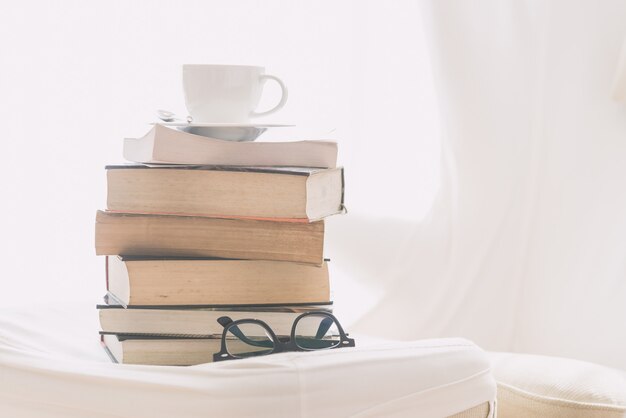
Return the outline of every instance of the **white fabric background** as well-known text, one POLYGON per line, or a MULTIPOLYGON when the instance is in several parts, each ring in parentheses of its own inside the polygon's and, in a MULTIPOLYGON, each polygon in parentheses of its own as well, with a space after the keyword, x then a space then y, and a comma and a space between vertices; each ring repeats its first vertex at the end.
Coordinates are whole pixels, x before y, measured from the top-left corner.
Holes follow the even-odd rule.
POLYGON ((262 64, 285 80, 291 91, 288 107, 271 120, 299 125, 296 129, 272 134, 276 138, 328 137, 340 140, 340 159, 346 167, 349 215, 328 220, 327 256, 333 258, 335 293, 339 315, 347 324, 366 314, 352 329, 403 339, 439 336, 465 336, 487 349, 510 350, 575 357, 626 368, 626 309, 624 192, 626 108, 610 98, 625 29, 626 5, 620 1, 504 1, 456 2, 445 0, 426 4, 422 11, 415 2, 180 2, 109 2, 105 4, 22 2, 6 7, 0 17, 0 111, 8 122, 2 127, 5 159, 0 169, 2 191, 3 270, 0 288, 8 303, 43 308, 45 302, 66 302, 76 315, 96 315, 74 301, 97 300, 103 289, 103 261, 93 255, 93 215, 104 203, 104 164, 121 160, 121 137, 143 134, 158 107, 184 113, 179 75, 181 63, 201 62, 262 64), (442 143, 438 143, 437 108, 441 109, 442 143), (431 65, 437 81, 438 101, 433 93, 431 65))
POLYGON ((626 29, 626 4, 622 1, 498 1, 465 2, 431 1, 426 8, 443 124, 443 181, 429 218, 414 230, 398 260, 384 273, 390 282, 376 308, 359 323, 364 330, 384 329, 386 321, 399 321, 385 333, 397 337, 414 338, 439 335, 466 335, 487 349, 517 351, 576 357, 626 369, 626 193, 626 106, 612 99, 612 86, 626 29))
MULTIPOLYGON (((194 0, 173 2, 156 0, 92 2, 65 0, 54 3, 31 0, 7 3, 0 14, 0 112, 5 122, 2 126, 3 162, 0 166, 0 187, 3 192, 0 219, 2 266, 0 290, 10 304, 89 299, 96 303, 103 290, 103 260, 94 255, 94 213, 105 206, 104 165, 122 161, 122 137, 143 135, 155 119, 155 109, 164 108, 185 115, 181 76, 182 63, 221 63, 262 65, 285 81, 290 91, 287 107, 265 121, 296 124, 296 128, 268 131, 264 139, 337 139, 340 144, 339 160, 346 168, 350 216, 331 219, 328 255, 342 271, 353 272, 335 280, 338 298, 344 288, 370 299, 375 290, 352 285, 361 274, 350 260, 340 260, 331 247, 346 228, 358 229, 358 219, 420 219, 427 212, 437 188, 439 159, 437 114, 433 85, 418 4, 413 1, 316 1, 246 0, 233 2, 194 0), (392 183, 397 175, 411 186, 406 194, 392 183)), ((278 98, 278 88, 270 84, 260 107, 269 108, 278 98)), ((362 303, 350 303, 360 298, 343 298, 352 318, 362 303)))

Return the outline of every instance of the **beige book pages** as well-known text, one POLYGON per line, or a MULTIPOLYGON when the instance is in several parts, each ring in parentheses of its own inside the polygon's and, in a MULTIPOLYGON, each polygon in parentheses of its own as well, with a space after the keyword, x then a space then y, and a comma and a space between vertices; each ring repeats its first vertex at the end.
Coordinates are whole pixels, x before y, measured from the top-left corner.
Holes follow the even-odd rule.
POLYGON ((301 262, 321 265, 323 257, 324 221, 308 223, 304 222, 281 222, 238 219, 229 219, 181 216, 121 214, 98 211, 96 217, 95 245, 97 255, 185 256, 288 261, 301 262))
POLYGON ((125 305, 238 305, 323 303, 330 301, 330 291, 328 270, 326 262, 320 266, 302 263, 248 260, 217 260, 213 259, 179 260, 173 259, 124 261, 118 257, 108 257, 108 280, 109 290, 125 305))
POLYGON ((276 169, 272 171, 255 168, 227 168, 169 167, 165 168, 137 166, 107 166, 107 210, 119 212, 188 215, 194 216, 239 217, 269 219, 297 219, 316 220, 341 212, 343 197, 343 172, 341 168, 328 170, 296 169, 276 169))

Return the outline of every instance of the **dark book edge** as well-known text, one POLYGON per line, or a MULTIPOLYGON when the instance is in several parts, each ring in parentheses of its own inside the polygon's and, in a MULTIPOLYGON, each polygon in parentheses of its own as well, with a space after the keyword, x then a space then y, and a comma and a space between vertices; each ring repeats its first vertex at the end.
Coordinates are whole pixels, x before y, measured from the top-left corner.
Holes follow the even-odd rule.
MULTIPOLYGON (((174 261, 215 261, 238 260, 244 260, 246 259, 219 258, 221 257, 204 257, 182 256, 154 256, 132 255, 117 255, 123 261, 167 261, 171 260, 174 261)), ((253 260, 246 260, 248 261, 255 261, 253 260)))
POLYGON ((172 310, 185 310, 202 309, 225 310, 234 310, 255 311, 274 308, 278 309, 282 308, 284 309, 302 307, 327 306, 333 306, 333 301, 310 303, 293 303, 271 304, 232 304, 210 305, 125 305, 120 302, 112 293, 108 292, 104 298, 105 304, 100 304, 96 305, 96 309, 149 309, 172 310))
MULTIPOLYGON (((100 331, 99 333, 103 342, 103 335, 114 335, 119 341, 132 340, 172 340, 176 339, 191 340, 220 340, 222 335, 211 335, 207 336, 186 334, 153 334, 131 333, 121 333, 100 331)), ((106 347, 106 344, 102 344, 106 347)))
MULTIPOLYGON (((255 260, 245 259, 231 258, 209 257, 178 256, 154 256, 132 255, 117 255, 118 258, 123 261, 170 261, 168 260, 177 261, 233 261, 231 260, 240 261, 248 261, 252 262, 257 261, 268 261, 266 260, 255 260)), ((323 261, 325 262, 329 262, 332 260, 329 258, 324 258, 323 261)), ((287 261, 274 261, 277 262, 281 262, 292 263, 287 261)), ((106 256, 107 258, 114 256, 106 256)))
POLYGON ((167 165, 159 166, 140 164, 124 164, 106 165, 104 170, 127 169, 167 170, 197 170, 220 171, 246 172, 255 173, 264 173, 303 176, 309 176, 315 173, 327 170, 343 169, 342 167, 328 168, 302 167, 286 167, 246 166, 204 165, 167 165))

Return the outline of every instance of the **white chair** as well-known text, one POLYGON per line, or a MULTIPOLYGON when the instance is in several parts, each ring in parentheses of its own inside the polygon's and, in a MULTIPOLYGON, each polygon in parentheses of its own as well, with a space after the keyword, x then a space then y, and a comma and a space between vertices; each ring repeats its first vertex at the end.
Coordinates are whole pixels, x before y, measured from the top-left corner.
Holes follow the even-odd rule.
POLYGON ((485 418, 494 416, 496 388, 487 355, 470 341, 459 339, 443 339, 401 343, 368 341, 356 336, 357 347, 308 353, 287 353, 187 367, 117 365, 110 362, 98 342, 96 313, 93 306, 81 306, 16 310, 0 309, 0 416, 10 418, 151 418, 225 416, 234 417, 430 417, 485 418))

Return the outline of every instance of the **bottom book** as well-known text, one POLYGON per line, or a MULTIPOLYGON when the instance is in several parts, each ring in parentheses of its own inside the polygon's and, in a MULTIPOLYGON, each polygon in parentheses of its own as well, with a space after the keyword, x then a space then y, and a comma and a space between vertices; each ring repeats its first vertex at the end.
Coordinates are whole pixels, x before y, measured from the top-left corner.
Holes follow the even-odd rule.
MULTIPOLYGON (((279 337, 290 336, 295 319, 305 312, 332 312, 332 302, 318 304, 260 305, 186 306, 158 306, 124 307, 115 303, 109 295, 105 295, 105 304, 98 306, 101 326, 100 337, 102 345, 109 356, 115 363, 128 364, 185 366, 212 362, 214 353, 220 352, 223 328, 216 319, 222 316, 229 316, 232 320, 247 319, 256 319, 264 321, 279 337)), ((299 335, 316 335, 319 324, 312 321, 298 321, 297 331, 299 335)), ((254 337, 263 337, 266 333, 261 327, 246 329, 246 335, 254 337)), ((228 339, 228 349, 251 348, 237 339, 228 339)))
POLYGON ((171 337, 163 336, 148 336, 101 333, 101 342, 112 361, 123 364, 186 366, 212 362, 214 353, 220 352, 221 338, 184 337, 180 336, 171 337))

